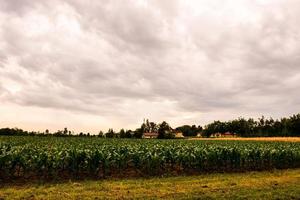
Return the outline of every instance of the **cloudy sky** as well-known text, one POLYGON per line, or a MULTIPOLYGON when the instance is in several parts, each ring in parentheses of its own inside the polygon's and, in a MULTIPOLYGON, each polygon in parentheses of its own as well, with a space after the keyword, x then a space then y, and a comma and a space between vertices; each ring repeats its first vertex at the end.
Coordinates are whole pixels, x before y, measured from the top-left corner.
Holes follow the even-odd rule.
POLYGON ((271 116, 275 118, 300 112, 300 0, 166 0, 83 0, 0 0, 0 127, 19 127, 24 129, 41 130, 48 128, 53 131, 67 127, 76 131, 90 131, 105 130, 110 127, 117 128, 136 128, 145 117, 157 122, 166 120, 173 126, 184 124, 205 124, 215 119, 226 120, 242 116, 248 117, 271 116))

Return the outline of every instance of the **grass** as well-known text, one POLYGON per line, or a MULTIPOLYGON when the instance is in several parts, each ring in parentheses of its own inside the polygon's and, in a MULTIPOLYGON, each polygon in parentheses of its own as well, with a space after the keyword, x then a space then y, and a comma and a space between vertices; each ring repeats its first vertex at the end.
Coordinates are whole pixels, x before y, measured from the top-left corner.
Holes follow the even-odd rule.
POLYGON ((295 169, 291 170, 278 170, 271 172, 228 173, 222 174, 211 174, 196 176, 186 176, 161 178, 137 179, 104 180, 94 181, 90 180, 80 181, 69 181, 62 183, 24 183, 26 184, 14 183, 6 184, 0 186, 0 199, 63 199, 154 199, 160 198, 165 199, 300 199, 300 169, 295 169))

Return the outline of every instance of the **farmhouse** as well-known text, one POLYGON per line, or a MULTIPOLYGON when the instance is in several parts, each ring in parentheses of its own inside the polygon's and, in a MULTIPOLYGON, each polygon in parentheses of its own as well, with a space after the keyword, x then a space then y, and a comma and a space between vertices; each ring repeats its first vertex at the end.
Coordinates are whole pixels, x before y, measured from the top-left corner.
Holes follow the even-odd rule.
POLYGON ((178 131, 174 132, 175 139, 176 138, 184 138, 183 133, 181 131, 178 131))
POLYGON ((236 137, 236 133, 226 132, 221 135, 223 137, 236 137))
POLYGON ((143 133, 143 138, 149 138, 147 139, 153 138, 157 138, 158 137, 158 133, 153 132, 151 133, 143 133))
POLYGON ((203 137, 203 132, 198 132, 196 136, 197 137, 203 137))
POLYGON ((217 132, 219 133, 215 133, 210 136, 213 137, 236 137, 236 133, 227 132, 223 133, 221 133, 217 132))

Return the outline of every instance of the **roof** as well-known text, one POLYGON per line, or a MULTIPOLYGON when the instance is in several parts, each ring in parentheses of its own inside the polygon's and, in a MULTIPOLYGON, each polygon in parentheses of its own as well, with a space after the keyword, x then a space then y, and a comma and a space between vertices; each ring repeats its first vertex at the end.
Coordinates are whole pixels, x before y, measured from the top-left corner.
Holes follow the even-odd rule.
POLYGON ((222 134, 224 135, 235 135, 235 133, 227 132, 225 133, 222 134))
POLYGON ((147 136, 158 136, 158 133, 152 132, 154 133, 145 133, 142 135, 147 136))

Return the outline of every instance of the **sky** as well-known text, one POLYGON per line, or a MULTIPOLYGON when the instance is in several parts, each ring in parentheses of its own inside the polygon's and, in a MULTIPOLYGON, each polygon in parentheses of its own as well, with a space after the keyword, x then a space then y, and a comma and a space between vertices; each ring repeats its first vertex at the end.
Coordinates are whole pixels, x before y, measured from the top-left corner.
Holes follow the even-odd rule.
POLYGON ((215 120, 230 120, 242 116, 256 118, 262 116, 278 118, 298 113, 300 108, 300 0, 294 0, 150 0, 42 0, 0 0, 0 127, 18 127, 27 130, 42 131, 46 129, 53 131, 67 127, 72 130, 96 132, 100 130, 124 128, 133 129, 139 126, 145 117, 156 122, 166 120, 173 127, 185 124, 204 125, 215 120))

